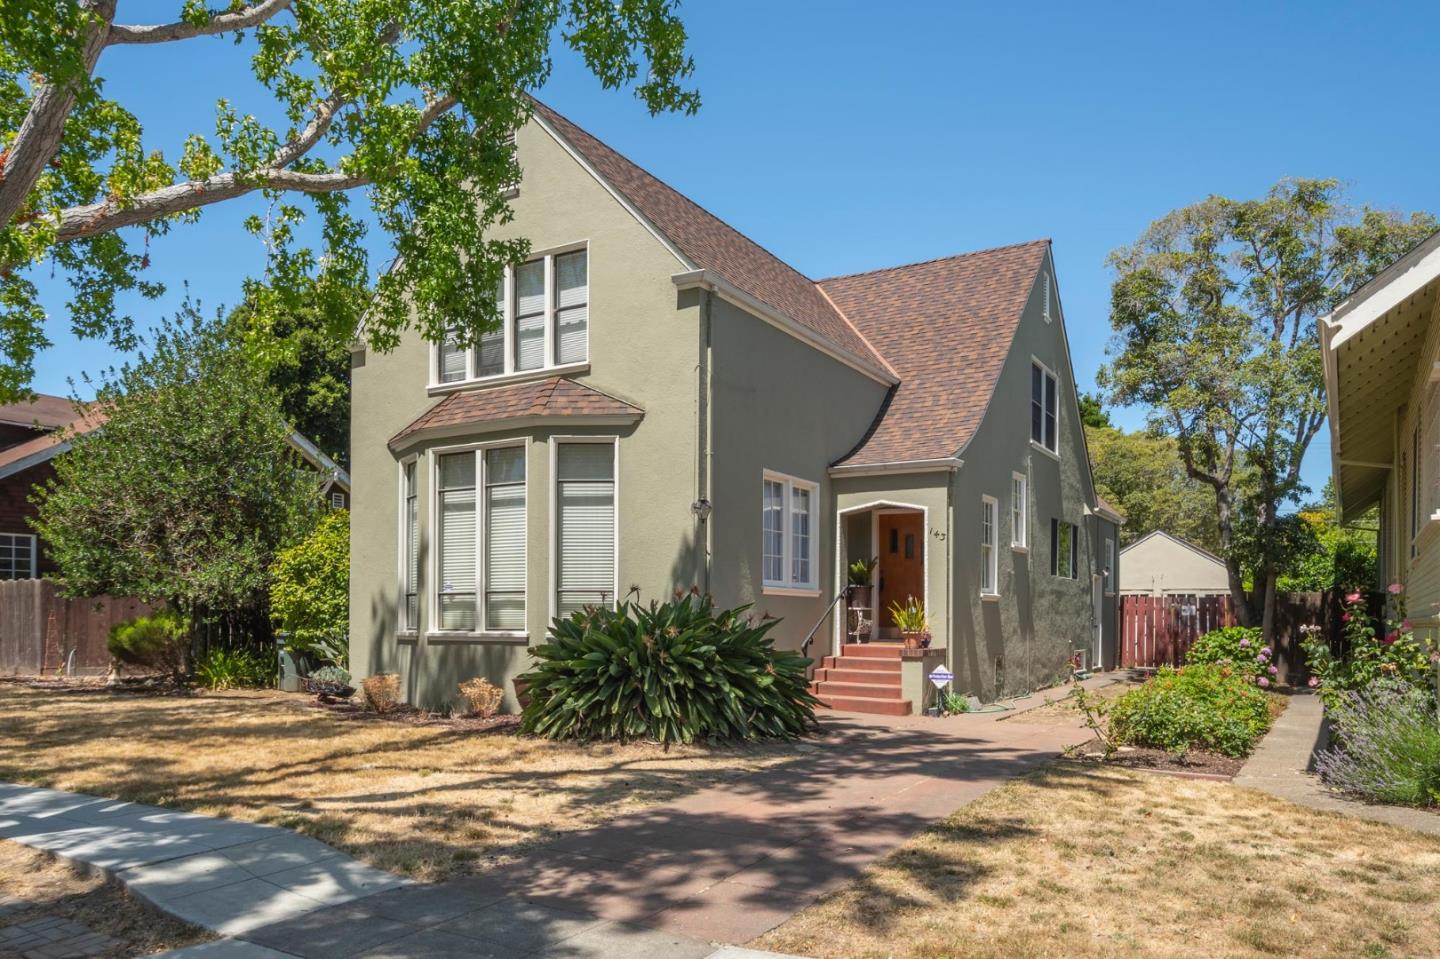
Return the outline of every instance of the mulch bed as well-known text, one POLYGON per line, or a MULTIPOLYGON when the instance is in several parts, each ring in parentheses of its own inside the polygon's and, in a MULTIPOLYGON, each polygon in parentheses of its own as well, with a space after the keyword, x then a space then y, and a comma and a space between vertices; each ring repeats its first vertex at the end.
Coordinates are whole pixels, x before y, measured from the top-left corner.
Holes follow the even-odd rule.
POLYGON ((1108 761, 1103 758, 1104 748, 1099 739, 1095 738, 1070 750, 1064 757, 1073 761, 1098 763, 1113 766, 1199 778, 1232 779, 1246 762, 1244 758, 1234 758, 1196 749, 1180 755, 1163 750, 1139 747, 1123 746, 1108 761))

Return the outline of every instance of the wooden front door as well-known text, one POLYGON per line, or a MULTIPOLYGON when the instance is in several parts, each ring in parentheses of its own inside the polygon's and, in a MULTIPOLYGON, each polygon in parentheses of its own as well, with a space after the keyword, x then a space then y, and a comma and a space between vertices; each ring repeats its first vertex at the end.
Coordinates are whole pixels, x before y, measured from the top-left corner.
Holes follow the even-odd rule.
POLYGON ((921 512, 883 513, 878 517, 879 539, 879 608, 878 620, 881 627, 893 627, 892 604, 905 605, 910 596, 924 602, 924 531, 921 512))

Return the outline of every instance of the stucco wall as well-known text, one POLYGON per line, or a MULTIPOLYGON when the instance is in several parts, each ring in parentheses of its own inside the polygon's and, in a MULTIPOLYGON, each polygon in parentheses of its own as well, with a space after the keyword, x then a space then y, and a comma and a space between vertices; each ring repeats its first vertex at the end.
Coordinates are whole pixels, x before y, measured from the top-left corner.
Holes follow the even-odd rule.
MULTIPOLYGON (((779 644, 793 647, 801 643, 835 595, 835 488, 827 472, 829 465, 854 448, 868 429, 887 392, 887 387, 713 295, 710 327, 713 421, 713 563, 711 589, 719 604, 755 603, 755 612, 783 618, 773 634, 779 644), (784 596, 764 591, 761 568, 762 477, 767 469, 819 484, 815 532, 818 591, 809 596, 784 596)), ((827 623, 817 635, 817 656, 829 627, 827 623)))
POLYGON ((1161 595, 1167 593, 1228 593, 1228 577, 1223 564, 1165 536, 1150 536, 1130 545, 1124 552, 1119 584, 1122 592, 1161 595))
POLYGON ((431 638, 428 611, 431 483, 429 459, 434 447, 520 437, 527 443, 528 644, 542 642, 550 610, 550 500, 549 440, 552 434, 619 434, 619 591, 640 585, 642 599, 660 598, 696 579, 695 521, 689 507, 695 495, 698 311, 693 298, 678 295, 669 277, 682 268, 674 256, 540 127, 532 122, 517 138, 523 174, 513 222, 495 234, 528 236, 534 252, 589 241, 590 370, 574 379, 645 409, 636 427, 548 427, 509 433, 479 433, 421 445, 422 462, 417 472, 421 507, 421 628, 414 640, 398 641, 396 631, 399 596, 399 460, 385 442, 440 398, 427 395, 431 347, 412 334, 390 354, 369 353, 355 370, 352 418, 352 665, 357 676, 398 669, 410 701, 435 706, 453 701, 456 682, 479 674, 504 683, 529 667, 526 643, 431 638))
MULTIPOLYGON (((1094 570, 1093 524, 1087 520, 1086 505, 1092 498, 1088 461, 1060 316, 1047 323, 1043 316, 1043 287, 1037 278, 981 426, 961 455, 965 464, 956 476, 954 540, 955 562, 955 646, 952 662, 957 688, 987 698, 1022 693, 1064 677, 1072 650, 1093 647, 1091 575, 1094 570), (1044 363, 1057 376, 1058 416, 1058 457, 1030 442, 1031 357, 1044 363), (999 598, 979 599, 981 495, 996 497, 999 515, 999 598), (1053 517, 1077 526, 1077 579, 1051 576, 1050 522, 1053 517), (1029 525, 1026 550, 1011 548, 1011 476, 1017 470, 1028 477, 1029 525)), ((1040 274, 1046 277, 1053 268, 1048 256, 1040 274)))

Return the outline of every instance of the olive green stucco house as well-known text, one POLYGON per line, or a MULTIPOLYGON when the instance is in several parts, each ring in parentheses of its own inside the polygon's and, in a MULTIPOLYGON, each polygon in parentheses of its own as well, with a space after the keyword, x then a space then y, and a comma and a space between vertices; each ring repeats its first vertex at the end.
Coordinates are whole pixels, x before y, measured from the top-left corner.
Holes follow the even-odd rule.
POLYGON ((1037 241, 827 280, 812 280, 539 103, 516 141, 522 174, 507 231, 530 239, 532 258, 510 269, 502 295, 505 326, 471 350, 434 346, 412 336, 391 352, 354 354, 352 433, 352 668, 356 675, 398 671, 410 702, 437 707, 454 700, 457 682, 480 674, 511 689, 553 617, 637 592, 644 602, 696 586, 724 605, 753 604, 754 613, 783 619, 773 634, 784 647, 809 645, 822 698, 838 707, 900 713, 921 708, 924 682, 901 685, 889 605, 915 595, 928 609, 934 646, 923 668, 948 663, 959 689, 987 698, 1022 692, 1062 677, 1076 651, 1089 665, 1113 660, 1116 514, 1098 503, 1090 476, 1049 241, 1037 241), (869 608, 847 614, 843 597, 849 561, 878 556, 869 608))

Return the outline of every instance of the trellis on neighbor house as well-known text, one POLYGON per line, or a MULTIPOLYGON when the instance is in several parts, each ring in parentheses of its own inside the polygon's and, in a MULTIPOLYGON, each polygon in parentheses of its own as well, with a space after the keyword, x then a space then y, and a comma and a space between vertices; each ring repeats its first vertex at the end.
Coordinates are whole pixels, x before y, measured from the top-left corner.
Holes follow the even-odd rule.
POLYGON ((1120 604, 1121 624, 1121 667, 1149 668, 1183 663, 1190 646, 1200 637, 1211 630, 1238 624, 1230 596, 1222 594, 1169 594, 1160 596, 1146 595, 1122 595, 1120 604))

